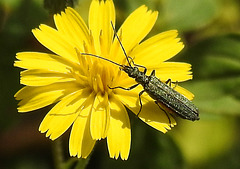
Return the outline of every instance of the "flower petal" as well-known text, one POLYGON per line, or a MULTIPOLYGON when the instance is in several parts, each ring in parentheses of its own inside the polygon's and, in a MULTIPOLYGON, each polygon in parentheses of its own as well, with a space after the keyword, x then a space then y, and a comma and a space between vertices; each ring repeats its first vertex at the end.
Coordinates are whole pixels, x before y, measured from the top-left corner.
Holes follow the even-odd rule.
POLYGON ((108 97, 106 93, 103 97, 99 92, 95 98, 95 99, 92 112, 91 111, 91 116, 90 127, 92 138, 95 140, 99 140, 106 137, 107 131, 108 131, 110 114, 109 115, 108 97))
POLYGON ((18 110, 20 112, 26 112, 35 110, 49 105, 55 103, 61 99, 63 97, 77 90, 79 90, 79 85, 73 82, 66 82, 62 83, 57 83, 45 86, 39 87, 32 87, 28 86, 24 87, 16 93, 14 97, 17 99, 15 100, 22 100, 17 104, 19 105, 18 110))
POLYGON ((69 43, 71 43, 71 45, 76 46, 80 51, 84 51, 84 45, 89 46, 90 42, 89 39, 89 31, 86 25, 80 15, 73 9, 69 7, 67 7, 65 11, 66 12, 61 12, 61 15, 59 14, 54 15, 54 18, 55 24, 59 32, 59 33, 63 34, 69 39, 69 43))
POLYGON ((80 114, 74 122, 71 132, 70 136, 69 147, 70 155, 72 156, 76 156, 79 158, 81 157, 86 159, 91 152, 93 148, 96 141, 91 137, 90 128, 90 113, 92 110, 92 106, 86 106, 88 107, 84 107, 80 114))
POLYGON ((96 51, 96 53, 102 55, 107 56, 109 50, 112 42, 113 35, 113 31, 111 25, 111 21, 115 26, 115 9, 112 0, 108 0, 104 1, 93 0, 90 7, 89 16, 89 27, 92 34, 96 51))
MULTIPOLYGON (((118 31, 118 36, 119 36, 125 50, 127 54, 137 45, 141 42, 144 37, 149 33, 156 21, 158 13, 157 12, 153 12, 143 5, 130 14, 118 31)), ((125 57, 122 50, 119 46, 119 43, 115 37, 114 42, 112 48, 111 55, 116 57, 115 61, 119 62, 120 64, 125 57)))
POLYGON ((27 85, 30 86, 42 86, 47 85, 58 82, 66 82, 75 81, 75 79, 66 74, 53 72, 49 71, 40 70, 38 69, 35 70, 31 69, 33 70, 29 70, 23 71, 21 73, 21 84, 27 85))
POLYGON ((190 100, 193 100, 194 96, 195 95, 186 89, 178 85, 175 87, 174 86, 174 90, 178 91, 180 93, 186 97, 190 100))
POLYGON ((18 52, 16 58, 20 60, 15 61, 14 66, 15 66, 26 69, 44 69, 46 70, 53 71, 61 73, 65 73, 69 72, 69 69, 72 68, 76 68, 77 66, 78 65, 74 63, 57 55, 49 54, 45 53, 33 52, 18 52))
POLYGON ((54 140, 64 133, 70 126, 74 121, 76 119, 80 112, 82 107, 81 107, 86 98, 90 95, 88 90, 81 90, 79 91, 71 94, 63 98, 59 103, 55 105, 45 117, 42 122, 39 128, 39 129, 42 133, 47 132, 46 135, 47 137, 50 136, 50 139, 54 140))
POLYGON ((131 53, 128 54, 134 59, 134 60, 137 64, 141 64, 147 67, 150 66, 154 66, 159 64, 171 58, 181 51, 184 46, 181 41, 179 43, 180 38, 176 38, 178 34, 176 30, 170 30, 172 31, 167 31, 156 35, 148 39, 135 47, 131 53))
POLYGON ((113 158, 117 159, 120 154, 121 158, 121 159, 126 160, 128 157, 130 149, 131 135, 129 118, 127 112, 121 102, 115 98, 112 98, 110 107, 111 107, 110 114, 111 114, 110 119, 110 124, 108 132, 107 139, 108 146, 110 157, 113 158))
POLYGON ((33 29, 32 31, 34 35, 40 43, 53 52, 65 58, 77 63, 78 61, 78 59, 76 51, 76 46, 72 46, 71 42, 70 44, 71 39, 70 39, 66 36, 65 36, 58 31, 46 25, 43 24, 39 26, 39 29, 33 29))
POLYGON ((169 79, 171 79, 172 82, 180 82, 192 79, 191 65, 186 63, 176 62, 163 62, 156 66, 149 66, 148 68, 147 66, 149 75, 151 71, 155 70, 155 76, 159 78, 162 81, 166 81, 169 79))

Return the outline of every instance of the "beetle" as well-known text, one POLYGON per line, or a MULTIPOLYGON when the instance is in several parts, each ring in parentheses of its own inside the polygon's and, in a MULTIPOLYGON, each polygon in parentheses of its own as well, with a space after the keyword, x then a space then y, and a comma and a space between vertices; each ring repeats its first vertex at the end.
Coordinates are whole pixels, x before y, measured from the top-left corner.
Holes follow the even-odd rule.
MULTIPOLYGON (((121 42, 111 21, 115 36, 119 42, 127 61, 128 65, 122 65, 115 62, 111 60, 104 58, 100 56, 88 53, 80 53, 83 55, 87 55, 96 57, 107 61, 119 66, 121 70, 128 74, 129 77, 134 78, 137 83, 129 88, 125 88, 120 86, 116 87, 109 87, 110 89, 114 89, 119 88, 125 90, 131 90, 140 85, 143 87, 143 90, 139 93, 140 109, 137 115, 141 112, 142 106, 141 95, 145 92, 152 98, 162 111, 163 110, 167 115, 166 109, 176 114, 180 117, 184 119, 190 120, 192 121, 199 120, 199 111, 197 107, 187 98, 183 95, 178 92, 171 87, 171 79, 168 79, 165 83, 155 76, 155 70, 152 71, 150 75, 146 75, 147 69, 146 67, 134 63, 132 58, 127 55, 122 43, 121 42), (139 70, 139 67, 144 68, 143 72, 139 70), (131 64, 132 61, 133 67, 131 64), (167 84, 170 83, 170 85, 167 84), (130 61, 131 58, 131 63, 130 61)), ((171 124, 169 116, 168 118, 171 124)))

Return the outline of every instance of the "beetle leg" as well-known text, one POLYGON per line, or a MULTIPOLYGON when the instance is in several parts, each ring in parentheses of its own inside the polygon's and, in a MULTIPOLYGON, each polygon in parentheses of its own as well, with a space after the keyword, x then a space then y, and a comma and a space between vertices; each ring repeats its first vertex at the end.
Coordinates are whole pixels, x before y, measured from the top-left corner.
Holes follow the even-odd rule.
POLYGON ((155 76, 155 70, 153 70, 150 75, 151 76, 155 76))
POLYGON ((140 109, 137 115, 137 117, 140 113, 142 109, 142 105, 141 96, 145 91, 146 90, 142 90, 139 94, 139 97, 140 109))
MULTIPOLYGON (((154 104, 157 104, 160 109, 165 113, 169 121, 170 126, 171 124, 171 120, 167 112, 159 105, 157 101, 153 101, 156 103, 154 104)), ((171 114, 170 113, 170 115, 171 115, 171 114)))
POLYGON ((174 89, 177 87, 178 83, 178 82, 177 80, 173 88, 174 89))
POLYGON ((144 72, 145 75, 147 71, 147 68, 145 66, 141 65, 135 64, 133 60, 129 55, 128 58, 130 58, 132 63, 134 66, 143 68, 144 69, 143 73, 144 72))
POLYGON ((169 84, 170 88, 172 83, 171 80, 171 79, 169 79, 164 83, 169 84))
POLYGON ((119 88, 125 90, 131 90, 137 87, 139 84, 136 84, 127 88, 122 87, 120 86, 114 87, 110 87, 108 86, 109 89, 115 89, 119 88))

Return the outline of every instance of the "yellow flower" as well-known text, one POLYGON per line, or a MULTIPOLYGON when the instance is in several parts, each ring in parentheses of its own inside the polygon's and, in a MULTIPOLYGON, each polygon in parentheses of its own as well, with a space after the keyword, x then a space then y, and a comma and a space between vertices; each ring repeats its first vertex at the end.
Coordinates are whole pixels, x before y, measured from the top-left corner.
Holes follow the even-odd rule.
MULTIPOLYGON (((140 108, 138 94, 142 90, 141 86, 129 91, 118 89, 111 89, 107 86, 114 87, 118 86, 127 87, 137 83, 118 68, 119 67, 101 59, 85 55, 81 55, 81 53, 88 53, 98 55, 109 59, 121 64, 126 64, 126 59, 118 41, 114 38, 114 32, 111 26, 111 21, 115 26, 115 10, 112 0, 93 0, 90 7, 89 18, 89 25, 87 27, 80 15, 73 9, 69 7, 63 13, 54 15, 56 29, 43 24, 32 31, 34 35, 40 43, 53 52, 53 54, 34 52, 25 52, 17 53, 17 61, 15 61, 15 66, 25 69, 21 74, 21 84, 27 85, 15 94, 16 99, 20 100, 18 111, 23 112, 32 111, 53 104, 55 104, 45 117, 42 122, 39 129, 42 133, 46 132, 46 136, 53 140, 61 136, 68 128, 72 126, 70 137, 69 146, 70 155, 85 158, 89 155, 93 148, 96 141, 106 138, 110 157, 117 159, 120 155, 123 160, 127 159, 129 155, 131 138, 130 123, 128 115, 125 106, 137 114, 140 108)), ((183 49, 183 45, 177 37, 177 31, 173 30, 164 32, 156 35, 142 42, 142 41, 152 28, 157 18, 158 13, 147 9, 144 5, 137 9, 127 18, 118 31, 119 36, 128 56, 132 57, 135 63, 145 65, 148 69, 148 73, 154 69, 156 70, 156 76, 165 81, 168 79, 179 82, 191 79, 191 65, 185 63, 165 62, 183 49)), ((164 133, 177 123, 170 115, 172 125, 170 124, 167 116, 154 102, 146 93, 142 95, 143 108, 138 117, 147 124, 164 133)), ((178 86, 174 88, 191 100, 193 96, 190 92, 178 86)))

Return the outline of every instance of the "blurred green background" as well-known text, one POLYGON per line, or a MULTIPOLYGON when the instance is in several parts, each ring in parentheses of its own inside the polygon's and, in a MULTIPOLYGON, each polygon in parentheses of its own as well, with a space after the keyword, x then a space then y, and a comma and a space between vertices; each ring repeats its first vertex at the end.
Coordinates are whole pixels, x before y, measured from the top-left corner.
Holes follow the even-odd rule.
MULTIPOLYGON (((114 0, 117 13, 117 21, 118 27, 132 11, 143 4, 147 5, 150 9, 159 11, 159 16, 156 24, 149 36, 165 30, 174 29, 179 30, 180 35, 185 44, 184 50, 171 61, 181 61, 191 63, 193 67, 194 80, 180 84, 195 94, 194 103, 200 108, 200 121, 191 122, 177 118, 178 125, 166 134, 162 134, 143 123, 130 113, 132 129, 132 145, 129 159, 126 161, 109 159, 105 140, 98 142, 89 162, 88 169, 95 168, 105 169, 112 168, 118 169, 123 168, 160 169, 213 169, 240 169, 240 92, 239 88, 240 84, 240 0, 234 0, 118 0, 114 0)), ((47 169, 54 168, 54 147, 52 142, 38 131, 38 126, 50 107, 33 112, 23 114, 17 113, 17 103, 12 96, 22 87, 19 83, 19 69, 13 67, 16 53, 22 51, 35 51, 48 52, 36 41, 31 32, 32 29, 43 23, 53 26, 52 14, 63 10, 66 5, 74 6, 87 22, 90 0, 67 1, 63 0, 0 0, 0 7, 0 114, 0 169, 47 169)), ((77 158, 69 158, 68 147, 69 131, 62 136, 62 142, 58 142, 63 146, 63 158, 66 162, 65 166, 69 168, 79 168, 77 158)))

